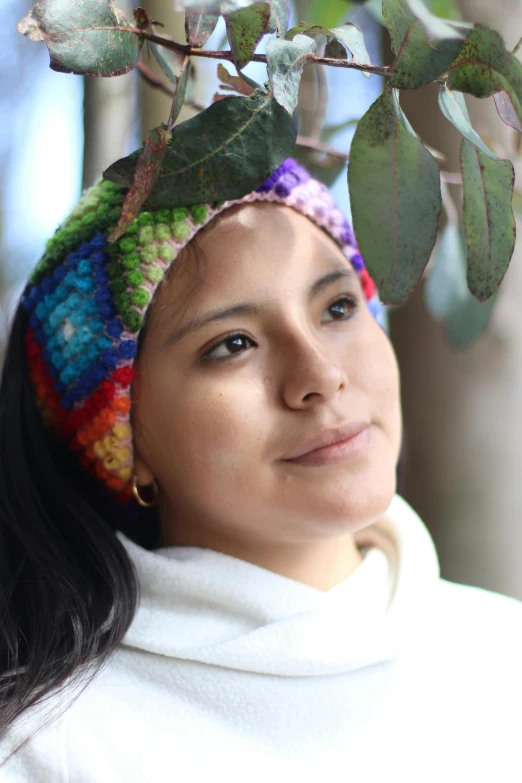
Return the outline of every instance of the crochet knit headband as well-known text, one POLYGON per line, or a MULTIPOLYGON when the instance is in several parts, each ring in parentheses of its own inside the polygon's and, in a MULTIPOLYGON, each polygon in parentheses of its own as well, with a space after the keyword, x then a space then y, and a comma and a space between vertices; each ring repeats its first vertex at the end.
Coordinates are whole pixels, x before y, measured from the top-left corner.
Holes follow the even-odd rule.
POLYGON ((132 500, 133 447, 130 420, 130 385, 133 379, 138 337, 155 292, 180 250, 214 217, 235 204, 263 201, 276 202, 290 206, 307 216, 335 240, 359 275, 367 304, 375 318, 382 324, 382 307, 355 243, 353 232, 344 215, 334 204, 327 188, 292 159, 288 159, 255 191, 240 199, 185 208, 161 209, 155 212, 142 211, 119 241, 109 244, 106 238, 117 224, 125 190, 112 182, 102 181, 86 191, 76 207, 46 245, 46 252, 34 270, 22 298, 22 303, 29 315, 26 343, 27 365, 44 423, 76 453, 82 467, 94 476, 119 501, 126 503, 132 500))

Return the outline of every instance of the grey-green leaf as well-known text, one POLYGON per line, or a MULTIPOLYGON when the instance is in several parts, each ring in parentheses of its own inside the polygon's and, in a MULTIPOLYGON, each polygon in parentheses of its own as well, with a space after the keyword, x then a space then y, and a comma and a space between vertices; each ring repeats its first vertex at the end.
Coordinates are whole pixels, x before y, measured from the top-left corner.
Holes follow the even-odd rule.
POLYGON ((135 26, 126 19, 122 11, 114 7, 110 0, 72 0, 68 2, 61 0, 38 0, 26 16, 18 24, 18 31, 34 41, 45 41, 49 49, 51 69, 59 72, 98 76, 114 76, 126 73, 132 69, 138 60, 141 44, 139 36, 132 32, 124 32, 113 28, 135 26))
POLYGON ((516 230, 514 217, 511 204, 514 184, 514 169, 510 161, 497 159, 493 160, 464 137, 461 146, 461 164, 464 196, 463 211, 464 228, 467 247, 467 278, 469 290, 479 301, 483 302, 490 298, 498 288, 506 272, 514 250, 516 230))
POLYGON ((422 0, 406 0, 411 11, 424 25, 430 38, 439 40, 444 39, 448 40, 453 38, 460 39, 464 37, 461 31, 457 27, 433 14, 426 6, 422 0))
POLYGON ((408 297, 418 284, 435 243, 441 206, 440 177, 438 164, 417 138, 411 134, 397 115, 392 91, 386 88, 384 93, 377 99, 360 121, 352 142, 348 170, 348 181, 355 234, 370 274, 378 287, 381 300, 387 304, 399 304, 408 297))
POLYGON ((443 84, 440 89, 438 98, 440 108, 444 115, 459 131, 463 136, 478 147, 489 157, 494 160, 498 159, 496 155, 491 151, 472 127, 464 96, 461 92, 450 90, 447 86, 443 84))
MULTIPOLYGON (((356 25, 352 23, 348 23, 337 28, 333 28, 331 32, 334 34, 336 40, 350 51, 354 60, 359 63, 371 65, 371 59, 366 47, 362 30, 356 25)), ((363 71, 365 76, 369 78, 371 74, 363 71)))
POLYGON ((225 17, 227 33, 236 66, 238 71, 251 61, 257 45, 260 40, 267 31, 271 10, 267 2, 257 2, 245 9, 231 14, 225 17))
POLYGON ((431 315, 438 320, 444 319, 452 312, 466 302, 470 295, 468 291, 466 276, 466 248, 464 239, 457 223, 448 222, 441 232, 430 263, 429 273, 424 288, 424 295, 427 308, 431 315))
POLYGON ((287 31, 289 22, 290 10, 288 0, 270 0, 271 13, 267 33, 276 33, 280 36, 284 37, 287 31))
POLYGON ((275 98, 286 110, 292 115, 297 105, 299 85, 304 64, 313 54, 316 48, 315 42, 306 35, 296 35, 292 41, 276 38, 268 41, 266 48, 268 75, 273 88, 275 98))
POLYGON ((391 37, 392 48, 397 57, 392 64, 389 82, 391 86, 403 89, 415 89, 434 80, 443 74, 456 59, 463 46, 463 40, 455 39, 439 40, 432 42, 424 25, 412 12, 406 0, 383 0, 383 15, 391 37))
POLYGON ((444 333, 448 343, 454 347, 464 349, 474 343, 485 331, 491 318, 493 310, 496 304, 498 292, 487 301, 482 303, 469 293, 467 298, 461 303, 448 315, 444 325, 444 333))
POLYGON ((511 104, 510 111, 515 113, 519 123, 522 123, 522 64, 505 47, 501 36, 496 32, 482 25, 477 25, 466 41, 459 56, 454 62, 449 70, 447 83, 449 89, 466 92, 480 98, 488 97, 499 92, 505 92, 511 104))
MULTIPOLYGON (((303 34, 313 37, 326 37, 328 41, 324 56, 339 59, 346 59, 346 49, 351 53, 354 60, 361 63, 371 65, 371 60, 364 41, 363 33, 357 25, 349 23, 336 28, 329 28, 322 25, 302 22, 289 30, 286 35, 287 40, 291 40, 298 34, 303 34)), ((371 74, 363 72, 368 78, 371 74)))
MULTIPOLYGON (((144 206, 148 209, 182 206, 240 198, 259 186, 291 154, 296 138, 296 130, 291 116, 280 106, 271 93, 257 90, 251 97, 228 97, 215 103, 192 118, 174 127, 171 141, 164 154, 161 172, 144 206)), ((130 188, 141 149, 128 157, 119 160, 104 172, 104 178, 130 188)))

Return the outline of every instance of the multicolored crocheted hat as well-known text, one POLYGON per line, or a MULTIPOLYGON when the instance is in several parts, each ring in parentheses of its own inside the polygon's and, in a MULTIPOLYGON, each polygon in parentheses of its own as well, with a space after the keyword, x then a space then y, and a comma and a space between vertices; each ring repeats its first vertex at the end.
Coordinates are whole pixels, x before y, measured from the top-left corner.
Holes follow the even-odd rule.
POLYGON ((34 270, 22 298, 22 304, 30 315, 26 338, 26 352, 30 378, 34 385, 37 403, 46 424, 77 453, 80 464, 123 504, 132 500, 133 451, 130 418, 130 385, 133 379, 138 336, 154 294, 180 250, 219 213, 236 204, 258 201, 271 201, 291 206, 311 219, 336 241, 359 275, 368 307, 382 326, 382 306, 357 248, 352 230, 344 215, 335 205, 326 186, 311 177, 306 170, 292 159, 288 159, 255 191, 240 199, 185 208, 162 209, 155 212, 142 211, 119 241, 109 244, 106 239, 117 223, 126 189, 108 181, 102 181, 86 191, 78 204, 47 244, 45 254, 34 270))

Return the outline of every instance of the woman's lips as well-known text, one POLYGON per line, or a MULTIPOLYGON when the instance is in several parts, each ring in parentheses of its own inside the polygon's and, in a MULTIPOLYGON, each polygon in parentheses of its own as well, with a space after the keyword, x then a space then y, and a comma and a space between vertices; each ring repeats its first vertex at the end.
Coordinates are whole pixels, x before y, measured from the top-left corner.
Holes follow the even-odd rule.
POLYGON ((318 466, 338 463, 347 459, 354 458, 363 453, 369 446, 371 442, 371 430, 369 424, 363 429, 346 439, 333 444, 316 449, 298 457, 284 460, 284 462, 295 464, 313 466, 318 466))

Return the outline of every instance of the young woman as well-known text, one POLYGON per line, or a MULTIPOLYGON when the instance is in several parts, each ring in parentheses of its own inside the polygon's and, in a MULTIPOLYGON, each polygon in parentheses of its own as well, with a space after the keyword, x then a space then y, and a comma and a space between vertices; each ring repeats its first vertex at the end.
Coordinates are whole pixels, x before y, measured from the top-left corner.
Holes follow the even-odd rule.
POLYGON ((349 227, 325 188, 289 159, 255 192, 237 201, 141 213, 120 241, 108 244, 107 236, 117 220, 124 192, 107 181, 90 189, 48 245, 25 290, 12 327, 0 398, 1 469, 0 474, 0 780, 9 783, 96 783, 226 780, 377 781, 514 781, 520 779, 522 604, 513 598, 441 580, 436 550, 424 523, 396 492, 396 471, 401 445, 400 383, 394 351, 380 322, 379 301, 349 227))

